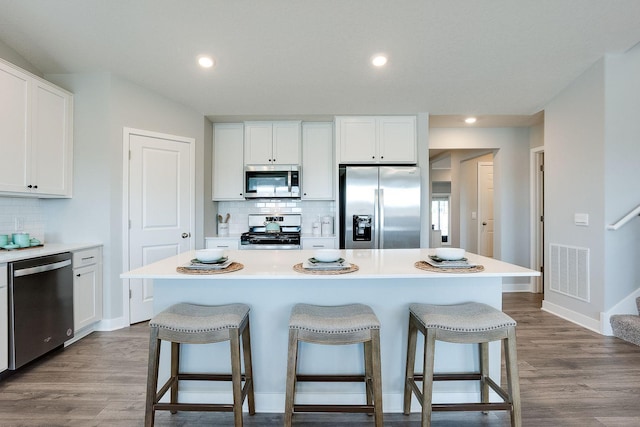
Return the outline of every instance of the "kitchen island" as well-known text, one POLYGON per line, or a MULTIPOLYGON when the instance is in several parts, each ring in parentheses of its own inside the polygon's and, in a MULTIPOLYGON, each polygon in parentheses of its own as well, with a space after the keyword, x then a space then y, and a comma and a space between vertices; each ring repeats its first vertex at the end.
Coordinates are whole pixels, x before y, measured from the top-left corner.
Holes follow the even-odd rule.
MULTIPOLYGON (((153 279, 155 314, 178 302, 214 305, 241 302, 251 306, 250 317, 257 412, 283 412, 287 355, 289 313, 293 305, 300 302, 323 305, 335 305, 359 302, 371 306, 381 321, 381 336, 382 380, 385 412, 401 412, 406 352, 408 305, 413 302, 448 304, 477 301, 502 309, 502 277, 535 276, 539 273, 529 269, 473 254, 465 254, 470 263, 484 266, 483 272, 432 272, 416 268, 415 263, 428 257, 434 251, 429 249, 385 249, 381 250, 343 250, 345 261, 359 266, 357 271, 336 275, 308 274, 294 271, 293 266, 313 256, 313 251, 228 251, 229 259, 242 264, 244 268, 234 272, 207 275, 178 273, 176 268, 186 264, 195 257, 193 250, 120 275, 125 279, 153 279)), ((363 370, 362 345, 332 346, 301 344, 299 373, 343 373, 363 370)), ((364 387, 360 384, 334 384, 311 383, 299 385, 297 399, 301 403, 360 403, 364 401, 364 387)), ((229 371, 228 342, 208 345, 185 346, 180 362, 190 371, 229 371)), ((440 371, 464 371, 476 368, 477 347, 439 342, 436 352, 436 369, 440 371)), ((181 388, 181 400, 203 402, 211 399, 230 401, 230 386, 226 384, 185 384, 181 388)), ((434 402, 472 400, 478 397, 478 388, 474 383, 437 383, 434 387, 434 402)), ((500 359, 500 343, 491 343, 491 375, 499 379, 500 359)), ((168 350, 166 346, 163 350, 160 379, 168 377, 168 350)))

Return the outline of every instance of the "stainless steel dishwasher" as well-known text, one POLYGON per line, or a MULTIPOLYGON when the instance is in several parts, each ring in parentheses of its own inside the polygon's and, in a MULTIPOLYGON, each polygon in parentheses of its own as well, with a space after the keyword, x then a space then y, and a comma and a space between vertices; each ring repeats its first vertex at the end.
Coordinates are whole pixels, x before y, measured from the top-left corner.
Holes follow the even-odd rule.
POLYGON ((69 252, 9 263, 9 370, 15 370, 50 351, 62 345, 73 336, 74 327, 73 318, 73 280, 71 255, 69 252))

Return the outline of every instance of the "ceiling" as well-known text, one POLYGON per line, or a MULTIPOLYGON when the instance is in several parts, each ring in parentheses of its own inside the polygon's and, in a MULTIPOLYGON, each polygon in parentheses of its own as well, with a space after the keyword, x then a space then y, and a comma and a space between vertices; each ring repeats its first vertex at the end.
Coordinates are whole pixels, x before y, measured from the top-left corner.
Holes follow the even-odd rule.
POLYGON ((454 0, 235 0, 63 0, 0 0, 0 39, 45 74, 110 72, 161 94, 215 120, 232 120, 238 117, 328 117, 341 114, 410 114, 430 112, 432 127, 459 123, 462 115, 480 115, 477 127, 491 123, 530 123, 541 118, 538 114, 554 96, 605 54, 623 53, 640 42, 640 0, 500 0, 478 1, 454 0), (197 55, 212 54, 218 65, 205 71, 196 65, 197 55), (370 65, 370 57, 380 51, 388 55, 389 63, 380 70, 370 65))

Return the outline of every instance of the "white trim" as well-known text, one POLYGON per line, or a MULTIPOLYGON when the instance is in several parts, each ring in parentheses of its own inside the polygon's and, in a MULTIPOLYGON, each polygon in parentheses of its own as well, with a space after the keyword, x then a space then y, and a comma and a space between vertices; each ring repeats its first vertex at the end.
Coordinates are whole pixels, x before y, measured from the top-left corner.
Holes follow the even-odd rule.
MULTIPOLYGON (((530 268, 536 271, 539 271, 539 265, 537 257, 538 227, 538 221, 537 204, 538 200, 537 183, 537 173, 536 166, 538 163, 538 155, 544 152, 544 145, 530 149, 530 154, 530 227, 530 268)), ((541 285, 543 280, 540 276, 536 276, 530 278, 532 291, 541 294, 544 290, 541 285)))
POLYGON ((541 309, 585 328, 600 334, 602 333, 601 328, 601 320, 588 317, 580 313, 567 309, 564 307, 548 302, 547 300, 543 300, 541 309))
MULTIPOLYGON (((129 170, 130 135, 137 135, 186 143, 189 144, 190 180, 190 228, 193 237, 195 234, 195 138, 186 137, 126 127, 123 127, 123 172, 122 229, 122 271, 129 271, 129 170)), ((123 279, 123 316, 117 319, 117 322, 107 323, 105 327, 109 328, 116 324, 123 324, 119 327, 125 327, 130 325, 129 294, 129 279, 123 279)), ((190 240, 190 249, 195 249, 195 237, 190 240)), ((118 329, 118 326, 113 329, 100 329, 103 330, 111 330, 118 329)))

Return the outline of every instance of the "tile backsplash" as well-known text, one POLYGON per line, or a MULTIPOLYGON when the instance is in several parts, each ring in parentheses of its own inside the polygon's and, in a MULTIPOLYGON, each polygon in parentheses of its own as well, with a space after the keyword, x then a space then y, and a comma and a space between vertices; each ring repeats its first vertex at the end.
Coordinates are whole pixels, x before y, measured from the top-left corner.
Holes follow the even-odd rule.
MULTIPOLYGON (((336 215, 336 203, 332 201, 270 200, 258 200, 254 201, 218 202, 218 213, 224 217, 228 213, 230 214, 229 227, 229 235, 238 235, 244 232, 248 231, 248 214, 273 213, 298 213, 302 215, 302 234, 311 234, 312 223, 319 217, 330 215, 334 217, 334 224, 336 215)), ((212 219, 217 225, 217 218, 212 219)))
POLYGON ((16 232, 27 232, 32 236, 44 242, 44 219, 40 199, 26 198, 0 197, 0 234, 6 234, 10 235, 16 232), (20 227, 22 230, 16 230, 16 221, 20 227))

